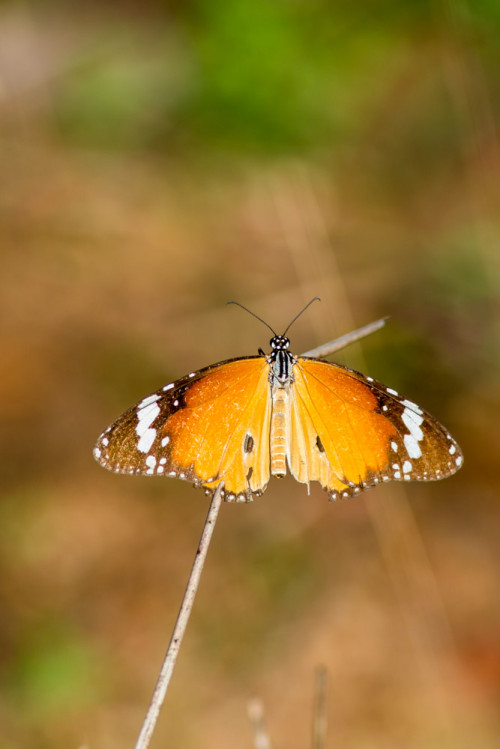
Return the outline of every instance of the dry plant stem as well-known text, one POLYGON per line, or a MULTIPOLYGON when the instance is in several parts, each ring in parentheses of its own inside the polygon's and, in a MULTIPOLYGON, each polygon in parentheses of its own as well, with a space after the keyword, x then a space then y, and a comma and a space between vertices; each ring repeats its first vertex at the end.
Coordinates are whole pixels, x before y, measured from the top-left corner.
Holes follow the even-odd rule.
MULTIPOLYGON (((173 671, 183 637, 186 629, 213 532, 222 501, 222 484, 215 491, 209 510, 197 552, 176 623, 147 714, 144 721, 136 744, 134 749, 147 749, 159 715, 173 671)), ((308 356, 324 357, 333 352, 376 331, 385 325, 386 318, 374 322, 304 354, 308 356)), ((261 732, 259 746, 266 747, 265 741, 269 739, 261 732)))
POLYGON ((219 486, 213 496, 184 596, 179 613, 148 711, 142 726, 135 749, 146 749, 149 745, 166 693, 189 618, 218 514, 222 501, 221 486, 219 486))
POLYGON ((383 327, 387 323, 388 317, 380 319, 327 343, 312 350, 305 352, 303 356, 322 358, 327 356, 343 348, 348 345, 365 337, 375 332, 383 327))
POLYGON ((323 665, 316 668, 315 677, 315 693, 313 715, 313 741, 312 743, 313 749, 325 749, 326 743, 327 722, 326 699, 328 676, 327 670, 323 665))

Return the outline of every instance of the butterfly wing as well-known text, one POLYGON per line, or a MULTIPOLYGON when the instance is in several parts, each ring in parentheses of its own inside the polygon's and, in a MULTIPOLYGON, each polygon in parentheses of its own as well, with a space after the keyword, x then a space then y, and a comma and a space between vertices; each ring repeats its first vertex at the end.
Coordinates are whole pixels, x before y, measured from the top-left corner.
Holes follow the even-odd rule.
POLYGON ((94 457, 103 467, 118 473, 149 475, 167 475, 191 481, 211 495, 219 485, 223 484, 223 493, 226 500, 248 501, 265 490, 270 474, 269 439, 271 404, 269 377, 269 364, 263 356, 225 361, 191 374, 145 398, 118 418, 100 437, 94 449, 94 457))
POLYGON ((311 358, 301 357, 294 364, 290 416, 289 467, 296 479, 305 483, 314 480, 319 481, 328 492, 331 499, 350 496, 382 481, 393 480, 437 480, 455 473, 464 461, 459 446, 441 425, 428 413, 390 388, 345 367, 311 358))

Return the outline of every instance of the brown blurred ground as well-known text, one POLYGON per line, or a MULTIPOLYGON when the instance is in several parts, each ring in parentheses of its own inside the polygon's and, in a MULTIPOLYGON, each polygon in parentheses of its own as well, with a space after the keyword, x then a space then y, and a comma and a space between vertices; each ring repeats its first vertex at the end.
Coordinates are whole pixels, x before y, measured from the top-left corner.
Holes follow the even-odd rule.
MULTIPOLYGON (((251 747, 245 702, 256 694, 264 701, 274 746, 309 747, 314 667, 321 662, 329 669, 329 747, 402 749, 408 747, 497 747, 500 682, 499 525, 499 240, 498 61, 488 44, 495 28, 458 5, 433 4, 419 26, 400 16, 397 4, 364 5, 351 18, 343 3, 320 11, 340 16, 331 98, 343 109, 307 141, 276 127, 273 143, 263 146, 256 115, 251 139, 225 127, 222 105, 166 106, 196 78, 189 39, 204 4, 127 6, 82 11, 5 3, 0 14, 1 143, 0 228, 0 400, 2 431, 0 530, 0 721, 0 747, 132 747, 161 663, 207 510, 206 497, 181 482, 113 476, 92 462, 91 446, 102 429, 130 404, 177 376, 215 361, 266 349, 269 333, 247 314, 224 303, 237 298, 280 330, 314 294, 322 297, 292 329, 292 349, 301 352, 382 315, 392 315, 386 330, 342 353, 341 361, 363 369, 424 405, 446 424, 465 450, 465 468, 452 479, 435 485, 384 486, 345 504, 329 505, 320 488, 275 481, 253 506, 223 506, 190 626, 152 747, 251 747), (89 80, 107 64, 116 74, 100 101, 89 80), (145 90, 142 81, 155 81, 163 97, 145 90), (110 91, 118 91, 116 109, 110 109, 110 91), (142 95, 144 112, 132 108, 142 95)), ((214 10, 204 44, 209 45, 221 23, 214 10)), ((264 133, 276 121, 261 116, 264 133)))

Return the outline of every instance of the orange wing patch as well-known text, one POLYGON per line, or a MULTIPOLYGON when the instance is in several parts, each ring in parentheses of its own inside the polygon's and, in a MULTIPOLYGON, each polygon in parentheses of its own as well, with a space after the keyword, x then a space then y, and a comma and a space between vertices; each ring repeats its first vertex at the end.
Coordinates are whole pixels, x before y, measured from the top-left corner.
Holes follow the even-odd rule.
POLYGON ((249 501, 265 489, 270 477, 270 454, 269 439, 271 404, 269 377, 270 364, 262 356, 256 356, 219 363, 189 375, 145 398, 118 418, 100 437, 94 449, 94 456, 103 467, 118 473, 171 476, 191 481, 211 495, 220 484, 225 500, 249 501))
POLYGON ((162 438, 168 437, 172 445, 170 456, 170 469, 187 474, 211 492, 223 482, 225 499, 249 499, 251 493, 262 493, 269 480, 269 428, 271 404, 268 376, 270 366, 261 357, 234 361, 222 365, 193 384, 185 394, 184 406, 169 418, 162 429, 162 438))
POLYGON ((299 359, 294 369, 294 379, 291 411, 290 470, 296 479, 304 483, 313 480, 319 481, 332 496, 343 494, 347 496, 359 492, 361 488, 378 482, 387 463, 387 446, 396 434, 396 428, 382 414, 377 412, 378 402, 372 391, 342 368, 328 363, 315 360, 299 359))
POLYGON ((432 416, 391 389, 350 369, 314 359, 299 358, 295 366, 290 420, 291 434, 289 457, 290 469, 296 479, 305 483, 311 480, 319 481, 332 498, 350 496, 381 481, 394 480, 436 480, 452 474, 460 467, 462 460, 460 449, 454 440, 432 416))

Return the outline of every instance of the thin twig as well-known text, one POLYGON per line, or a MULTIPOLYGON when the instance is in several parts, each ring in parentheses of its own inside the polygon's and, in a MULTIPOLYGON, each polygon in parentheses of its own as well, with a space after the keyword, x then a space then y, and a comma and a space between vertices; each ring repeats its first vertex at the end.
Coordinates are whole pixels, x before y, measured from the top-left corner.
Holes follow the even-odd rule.
POLYGON ((385 317, 364 326, 343 336, 304 353, 303 356, 322 358, 327 356, 354 342, 359 340, 375 332, 383 327, 389 318, 385 317))
POLYGON ((147 749, 157 721, 160 710, 164 700, 191 611, 214 528, 222 501, 222 485, 218 486, 213 496, 184 596, 170 642, 150 704, 137 741, 135 749, 147 749))
POLYGON ((326 743, 327 721, 326 698, 328 675, 327 669, 323 666, 316 667, 315 678, 315 692, 313 712, 313 741, 312 743, 313 749, 325 749, 326 743))

